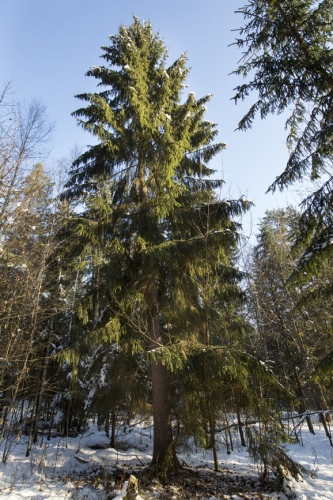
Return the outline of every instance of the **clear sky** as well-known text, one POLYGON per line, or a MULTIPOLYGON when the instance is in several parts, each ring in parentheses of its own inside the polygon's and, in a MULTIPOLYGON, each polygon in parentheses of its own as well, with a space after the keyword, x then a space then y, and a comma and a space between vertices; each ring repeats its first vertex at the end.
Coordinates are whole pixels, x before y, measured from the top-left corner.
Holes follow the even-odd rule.
MULTIPOLYGON (((243 25, 243 16, 233 13, 247 0, 172 0, 166 1, 146 0, 2 0, 0 22, 0 53, 1 57, 0 86, 10 79, 18 100, 28 101, 34 98, 40 99, 47 107, 50 120, 57 123, 52 139, 53 150, 47 161, 51 162, 68 155, 75 146, 81 148, 93 142, 90 136, 78 128, 71 112, 79 108, 82 103, 74 98, 75 94, 96 90, 96 80, 85 76, 86 71, 92 66, 102 64, 100 47, 109 43, 108 36, 117 32, 119 24, 130 25, 134 15, 151 22, 155 32, 159 32, 169 49, 170 64, 183 52, 187 53, 189 65, 192 69, 188 79, 188 92, 194 91, 197 98, 207 94, 214 94, 208 106, 206 118, 217 123, 220 131, 219 140, 228 143, 228 149, 211 164, 226 181, 222 197, 238 197, 244 195, 255 203, 251 218, 254 232, 259 218, 264 215, 265 210, 285 206, 287 198, 292 203, 297 195, 291 191, 276 195, 264 194, 271 182, 283 171, 287 157, 285 142, 284 118, 273 116, 263 122, 258 117, 250 131, 246 132, 235 131, 237 124, 254 99, 235 105, 232 99, 234 86, 242 83, 242 79, 230 74, 237 66, 242 52, 232 44, 237 33, 230 31, 243 25)), ((251 222, 248 216, 244 222, 244 232, 249 235, 251 222)))

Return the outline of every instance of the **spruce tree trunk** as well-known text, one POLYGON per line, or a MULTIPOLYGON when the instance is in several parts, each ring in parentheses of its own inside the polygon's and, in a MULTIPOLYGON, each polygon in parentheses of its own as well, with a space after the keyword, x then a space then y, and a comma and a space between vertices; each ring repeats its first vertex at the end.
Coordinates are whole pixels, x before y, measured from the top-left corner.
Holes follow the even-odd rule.
POLYGON ((153 462, 156 463, 164 459, 172 443, 172 433, 170 411, 170 404, 168 396, 167 376, 166 367, 160 363, 155 363, 153 360, 151 364, 152 388, 153 409, 154 427, 154 439, 153 462))
POLYGON ((213 452, 214 464, 214 468, 215 472, 219 472, 219 466, 217 450, 215 435, 215 421, 213 417, 210 417, 210 423, 209 421, 210 427, 210 437, 211 445, 213 452))
POLYGON ((110 411, 107 411, 106 415, 105 424, 105 429, 106 435, 109 439, 110 435, 110 411))
MULTIPOLYGON (((151 361, 151 367, 152 389, 153 415, 154 423, 154 442, 152 466, 156 468, 156 475, 163 474, 172 469, 177 468, 178 462, 173 445, 172 429, 171 424, 171 408, 168 389, 167 372, 165 365, 161 362, 151 361)), ((162 341, 160 331, 157 297, 157 288, 155 284, 151 282, 148 288, 147 299, 150 306, 150 315, 148 319, 149 349, 152 350, 161 347, 162 341)))
POLYGON ((237 409, 237 419, 239 432, 241 441, 241 445, 244 447, 246 447, 246 443, 244 434, 241 419, 240 412, 238 408, 237 409))
MULTIPOLYGON (((168 389, 167 372, 165 365, 161 362, 151 361, 152 396, 154 429, 154 439, 153 456, 151 466, 156 476, 163 475, 167 475, 168 471, 176 468, 179 464, 175 452, 173 444, 171 421, 171 408, 168 389)), ((158 287, 157 283, 159 271, 152 258, 148 257, 143 266, 146 275, 151 277, 147 282, 145 296, 148 307, 148 350, 159 349, 162 345, 162 338, 160 330, 159 316, 158 287)), ((139 183, 140 199, 143 206, 147 206, 149 199, 148 192, 148 188, 145 181, 145 161, 140 159, 138 168, 139 176, 139 183)), ((153 237, 151 233, 150 221, 149 217, 145 218, 148 212, 143 216, 143 226, 147 232, 146 235, 148 241, 152 241, 153 237)))
POLYGON ((117 414, 118 410, 116 409, 112 409, 111 412, 111 435, 110 446, 113 448, 117 447, 116 446, 116 441, 115 437, 117 418, 117 414))

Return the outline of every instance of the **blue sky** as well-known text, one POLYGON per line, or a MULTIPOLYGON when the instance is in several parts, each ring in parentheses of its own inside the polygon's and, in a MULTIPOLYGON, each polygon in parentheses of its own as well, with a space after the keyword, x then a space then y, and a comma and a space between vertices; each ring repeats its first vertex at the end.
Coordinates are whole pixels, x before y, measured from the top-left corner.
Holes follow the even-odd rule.
POLYGON ((81 148, 92 142, 91 137, 78 128, 71 112, 80 107, 80 102, 74 98, 75 94, 96 90, 95 80, 84 75, 91 66, 100 64, 101 46, 109 43, 108 36, 117 32, 120 24, 129 25, 135 15, 152 23, 155 32, 159 32, 169 49, 170 63, 185 51, 188 57, 188 64, 192 69, 188 79, 188 92, 194 91, 197 98, 212 93, 213 97, 208 106, 206 118, 217 123, 220 131, 219 140, 228 143, 228 149, 211 164, 226 181, 222 197, 238 197, 244 195, 256 204, 251 216, 244 219, 244 232, 249 235, 251 230, 255 232, 258 218, 264 216, 265 210, 284 206, 286 202, 295 203, 296 194, 291 191, 275 195, 265 193, 268 187, 284 168, 287 157, 283 117, 272 116, 264 121, 257 118, 252 129, 247 132, 235 131, 238 122, 254 100, 254 96, 244 103, 234 104, 232 99, 234 86, 242 83, 242 79, 230 74, 236 67, 242 52, 234 46, 228 47, 234 40, 237 33, 230 31, 244 24, 242 16, 233 12, 243 5, 242 0, 198 0, 194 2, 182 0, 164 2, 145 0, 3 0, 1 7, 0 30, 0 51, 1 57, 0 86, 10 79, 18 100, 28 101, 34 98, 40 99, 47 107, 50 120, 55 121, 56 126, 52 139, 53 151, 46 162, 51 163, 62 157, 68 156, 75 146, 81 148))

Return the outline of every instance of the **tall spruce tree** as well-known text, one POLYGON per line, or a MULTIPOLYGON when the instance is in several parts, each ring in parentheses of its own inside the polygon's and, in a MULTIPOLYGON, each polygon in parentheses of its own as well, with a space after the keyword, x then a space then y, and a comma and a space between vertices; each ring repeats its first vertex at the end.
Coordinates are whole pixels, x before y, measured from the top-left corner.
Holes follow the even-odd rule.
MULTIPOLYGON (((306 178, 314 181, 312 193, 303 200, 300 224, 301 231, 299 237, 302 243, 307 242, 306 248, 300 262, 303 272, 313 267, 321 260, 324 253, 331 255, 333 230, 331 213, 333 200, 333 173, 332 169, 333 151, 333 9, 332 0, 315 1, 311 0, 250 0, 247 5, 240 9, 245 19, 245 25, 239 30, 240 34, 236 42, 239 47, 245 49, 240 64, 235 73, 249 78, 248 82, 236 87, 235 101, 242 100, 257 91, 258 98, 239 123, 239 130, 245 130, 251 127, 254 118, 258 113, 262 119, 271 113, 291 112, 286 124, 289 133, 287 140, 290 155, 284 172, 278 176, 270 187, 269 191, 281 190, 296 182, 306 178)), ((332 293, 332 283, 329 288, 332 293)))
POLYGON ((141 23, 136 17, 130 27, 120 26, 118 34, 110 36, 111 46, 102 47, 104 58, 108 65, 92 67, 86 74, 97 79, 102 90, 98 93, 77 95, 87 105, 73 113, 79 124, 98 139, 98 143, 91 147, 74 162, 64 196, 81 201, 84 207, 83 212, 68 222, 68 228, 73 232, 72 253, 81 257, 81 268, 86 264, 86 282, 89 293, 81 305, 81 316, 94 332, 94 338, 118 342, 132 353, 145 351, 151 362, 152 396, 154 424, 154 440, 153 463, 159 470, 177 466, 171 426, 171 404, 168 387, 168 371, 182 366, 187 357, 189 345, 200 341, 197 323, 202 310, 198 282, 195 277, 203 257, 207 252, 207 244, 220 249, 211 253, 217 267, 219 258, 229 256, 239 237, 239 226, 231 219, 248 208, 247 200, 221 201, 214 195, 214 189, 222 186, 222 181, 209 180, 213 170, 207 166, 208 162, 225 147, 224 143, 213 143, 217 133, 216 125, 203 118, 211 95, 196 100, 194 93, 183 95, 184 83, 189 71, 184 53, 171 65, 167 66, 168 51, 159 35, 154 34, 150 23, 141 23), (213 199, 214 215, 208 230, 205 222, 213 199))

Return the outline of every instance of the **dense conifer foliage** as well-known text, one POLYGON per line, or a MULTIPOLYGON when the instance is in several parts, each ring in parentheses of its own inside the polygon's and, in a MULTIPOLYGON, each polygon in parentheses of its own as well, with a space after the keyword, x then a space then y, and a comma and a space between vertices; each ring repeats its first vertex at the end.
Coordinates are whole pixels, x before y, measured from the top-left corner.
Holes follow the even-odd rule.
POLYGON ((245 24, 239 31, 238 46, 245 49, 239 66, 235 73, 248 78, 248 82, 238 86, 234 97, 235 101, 247 98, 254 90, 259 97, 239 123, 239 129, 244 130, 252 126, 253 119, 258 113, 262 119, 270 113, 292 112, 286 122, 288 133, 287 145, 291 154, 285 169, 270 186, 269 191, 282 189, 304 178, 310 179, 313 183, 311 194, 305 197, 302 204, 299 239, 307 244, 300 262, 303 271, 312 270, 321 259, 324 253, 331 253, 332 227, 332 194, 333 120, 333 55, 332 2, 328 0, 318 2, 311 0, 288 0, 281 2, 269 0, 252 0, 240 10, 245 19, 245 24))

